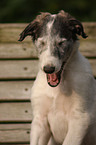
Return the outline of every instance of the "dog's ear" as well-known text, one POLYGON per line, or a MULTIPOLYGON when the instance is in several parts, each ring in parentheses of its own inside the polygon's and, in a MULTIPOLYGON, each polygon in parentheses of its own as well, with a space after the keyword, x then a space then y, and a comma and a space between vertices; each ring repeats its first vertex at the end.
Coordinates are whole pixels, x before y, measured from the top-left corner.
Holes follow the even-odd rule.
POLYGON ((46 23, 49 18, 50 14, 50 13, 45 12, 47 13, 42 13, 36 17, 36 19, 31 22, 24 30, 20 35, 20 37, 19 41, 23 41, 24 40, 26 36, 31 36, 33 40, 33 41, 37 39, 39 37, 42 30, 42 27, 45 21, 46 23))
POLYGON ((85 38, 89 37, 85 34, 83 26, 78 20, 74 19, 70 19, 69 21, 71 26, 72 31, 76 34, 80 35, 84 38, 85 38))
POLYGON ((23 41, 24 40, 26 36, 31 36, 34 41, 38 36, 40 32, 40 26, 39 22, 34 21, 30 23, 23 31, 20 35, 20 39, 17 41, 23 41))

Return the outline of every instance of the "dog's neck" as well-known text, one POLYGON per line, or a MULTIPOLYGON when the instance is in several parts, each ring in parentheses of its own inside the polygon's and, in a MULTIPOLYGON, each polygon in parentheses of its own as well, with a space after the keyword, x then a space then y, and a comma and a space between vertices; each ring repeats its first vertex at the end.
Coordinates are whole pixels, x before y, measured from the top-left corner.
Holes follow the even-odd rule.
POLYGON ((66 63, 63 69, 63 73, 66 69, 68 69, 69 64, 73 63, 71 62, 75 60, 73 59, 78 55, 79 49, 78 49, 80 44, 78 40, 74 43, 72 50, 73 48, 73 50, 70 56, 66 62, 66 63))
POLYGON ((70 59, 62 73, 61 79, 60 88, 62 88, 64 94, 64 90, 66 90, 66 93, 70 94, 69 93, 71 89, 71 91, 75 90, 75 92, 77 88, 80 88, 80 83, 83 77, 83 83, 85 83, 84 81, 85 77, 90 77, 88 76, 92 75, 91 67, 89 63, 86 58, 82 55, 78 49, 72 54, 72 57, 71 55, 70 59))

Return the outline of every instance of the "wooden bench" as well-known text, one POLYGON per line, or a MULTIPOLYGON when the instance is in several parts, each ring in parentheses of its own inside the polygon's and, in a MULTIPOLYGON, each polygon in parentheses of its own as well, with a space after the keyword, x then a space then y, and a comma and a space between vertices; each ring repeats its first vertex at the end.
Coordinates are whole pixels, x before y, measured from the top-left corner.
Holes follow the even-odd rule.
MULTIPOLYGON (((35 49, 30 37, 26 38, 26 40, 25 41, 21 43, 17 41, 19 37, 19 35, 27 24, 0 24, 0 144, 11 144, 15 145, 16 144, 21 145, 21 144, 25 145, 29 144, 30 132, 30 125, 32 118, 31 111, 30 96, 30 92, 33 82, 35 79, 38 69, 38 61, 36 49, 35 49)), ((85 32, 87 33, 89 37, 85 40, 81 39, 80 52, 88 58, 92 66, 94 76, 96 79, 96 23, 83 23, 85 28, 85 32)))

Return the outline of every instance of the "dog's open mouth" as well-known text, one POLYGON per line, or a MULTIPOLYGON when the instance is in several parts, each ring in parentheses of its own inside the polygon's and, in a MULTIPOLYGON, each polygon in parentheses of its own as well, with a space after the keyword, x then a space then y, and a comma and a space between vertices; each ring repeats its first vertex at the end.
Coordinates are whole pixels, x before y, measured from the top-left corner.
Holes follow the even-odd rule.
POLYGON ((50 74, 47 74, 47 80, 48 84, 52 87, 56 87, 60 82, 61 76, 60 70, 59 72, 50 74))
POLYGON ((47 76, 47 80, 48 84, 52 87, 54 87, 58 86, 59 82, 60 84, 62 69, 63 71, 63 67, 65 63, 66 62, 64 62, 61 67, 60 71, 56 72, 58 73, 46 74, 47 76))

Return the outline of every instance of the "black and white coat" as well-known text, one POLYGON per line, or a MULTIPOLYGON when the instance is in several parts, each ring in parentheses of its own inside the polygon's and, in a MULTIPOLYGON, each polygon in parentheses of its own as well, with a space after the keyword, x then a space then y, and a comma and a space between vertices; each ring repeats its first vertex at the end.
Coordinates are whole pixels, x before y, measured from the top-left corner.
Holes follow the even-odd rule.
POLYGON ((77 20, 64 11, 60 11, 57 15, 52 15, 49 13, 42 13, 41 15, 37 16, 35 20, 30 23, 21 34, 20 41, 23 41, 24 38, 29 35, 31 36, 37 48, 39 56, 39 71, 36 79, 32 88, 31 100, 32 104, 33 121, 31 126, 30 145, 96 145, 96 136, 95 138, 96 132, 96 83, 94 77, 93 77, 91 68, 88 60, 83 57, 80 53, 78 49, 79 45, 79 41, 77 35, 81 35, 84 38, 88 37, 84 32, 82 24, 77 20))

